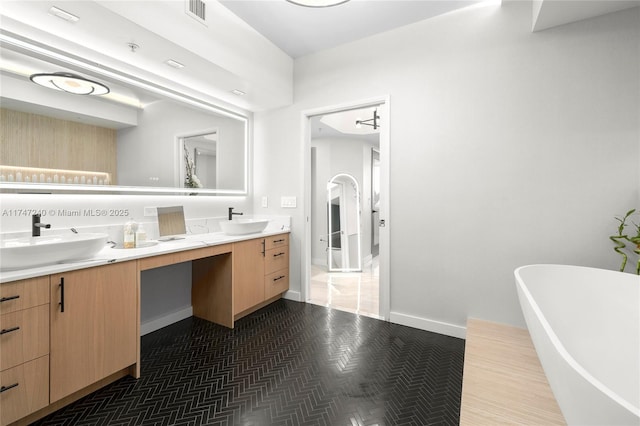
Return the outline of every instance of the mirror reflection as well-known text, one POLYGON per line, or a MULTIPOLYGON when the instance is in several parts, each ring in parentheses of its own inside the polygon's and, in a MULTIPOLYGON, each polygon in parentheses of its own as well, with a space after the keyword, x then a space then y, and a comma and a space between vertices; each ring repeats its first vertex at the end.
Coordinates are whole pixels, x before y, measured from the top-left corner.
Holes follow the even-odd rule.
POLYGON ((0 189, 37 187, 46 191, 72 189, 118 192, 149 189, 154 192, 220 194, 247 194, 247 118, 239 114, 221 109, 207 102, 188 98, 146 82, 125 82, 123 73, 106 76, 79 66, 26 53, 23 49, 3 43, 0 50, 1 62, 0 85, 1 118, 0 143, 0 189), (54 89, 79 87, 87 80, 105 85, 109 92, 100 96, 91 95, 91 88, 71 94, 71 89, 57 90, 35 84, 30 78, 35 73, 67 73, 55 75, 54 89), (150 85, 142 89, 141 84, 150 85))
POLYGON ((185 137, 181 139, 183 148, 183 152, 181 172, 182 173, 181 180, 185 188, 200 188, 204 187, 211 188, 216 188, 217 160, 217 131, 213 131, 205 134, 185 137))
POLYGON ((337 174, 331 178, 327 185, 327 207, 328 239, 327 262, 330 271, 349 272, 358 272, 362 271, 361 260, 360 233, 360 192, 358 183, 354 177, 348 174, 337 174))

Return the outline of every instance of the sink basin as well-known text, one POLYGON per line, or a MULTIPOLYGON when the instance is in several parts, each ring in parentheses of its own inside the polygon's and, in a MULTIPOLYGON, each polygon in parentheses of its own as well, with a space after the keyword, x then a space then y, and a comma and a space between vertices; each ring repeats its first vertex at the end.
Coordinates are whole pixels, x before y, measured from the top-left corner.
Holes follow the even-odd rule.
POLYGON ((268 223, 268 219, 236 219, 229 221, 221 221, 220 225, 222 232, 226 234, 231 236, 236 235, 242 235, 262 232, 266 227, 268 223))
POLYGON ((0 239, 0 270, 29 268, 62 262, 89 259, 105 247, 108 237, 106 233, 87 233, 83 234, 55 235, 48 235, 37 237, 7 238, 0 239))

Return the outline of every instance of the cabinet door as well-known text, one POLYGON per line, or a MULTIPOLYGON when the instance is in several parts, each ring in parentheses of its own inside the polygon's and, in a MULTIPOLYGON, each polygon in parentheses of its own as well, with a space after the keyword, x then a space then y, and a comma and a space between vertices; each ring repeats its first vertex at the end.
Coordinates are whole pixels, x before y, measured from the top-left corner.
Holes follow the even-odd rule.
POLYGON ((48 405, 49 401, 49 356, 44 356, 9 369, 0 372, 0 386, 3 390, 0 394, 0 425, 7 425, 48 405))
POLYGON ((120 264, 98 267, 64 273, 51 276, 51 322, 50 347, 51 403, 56 401, 136 362, 137 280, 137 269, 134 261, 120 264))
POLYGON ((264 301, 264 270, 265 240, 262 238, 233 243, 233 296, 234 315, 242 312, 264 301))

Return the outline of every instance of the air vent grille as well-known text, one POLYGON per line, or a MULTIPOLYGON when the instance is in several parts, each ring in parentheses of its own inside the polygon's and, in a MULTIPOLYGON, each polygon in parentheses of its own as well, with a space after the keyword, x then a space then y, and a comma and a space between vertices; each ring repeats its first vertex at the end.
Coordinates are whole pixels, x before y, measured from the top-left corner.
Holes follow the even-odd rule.
POLYGON ((186 0, 187 6, 186 13, 200 22, 206 25, 206 3, 202 0, 186 0))

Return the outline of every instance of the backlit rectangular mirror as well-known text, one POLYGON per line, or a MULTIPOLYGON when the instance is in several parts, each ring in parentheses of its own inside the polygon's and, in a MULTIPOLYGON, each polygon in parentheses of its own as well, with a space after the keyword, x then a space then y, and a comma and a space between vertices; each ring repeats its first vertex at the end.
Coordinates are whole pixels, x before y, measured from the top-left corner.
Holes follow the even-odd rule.
POLYGON ((1 60, 0 89, 0 191, 5 192, 67 192, 86 191, 110 193, 148 193, 230 195, 246 195, 248 190, 248 116, 222 108, 209 102, 182 95, 131 75, 111 69, 107 75, 89 64, 83 67, 76 58, 57 51, 46 52, 46 47, 29 45, 29 41, 12 37, 4 31, 0 51, 1 60), (104 84, 109 92, 99 96, 73 94, 68 92, 101 89, 104 84), (44 76, 45 83, 59 90, 35 84, 33 74, 64 73, 44 76), (83 88, 94 81, 101 86, 83 88), (70 75, 82 77, 77 80, 70 75))

